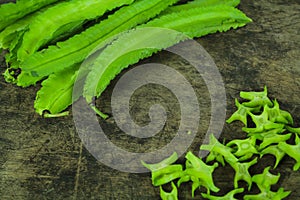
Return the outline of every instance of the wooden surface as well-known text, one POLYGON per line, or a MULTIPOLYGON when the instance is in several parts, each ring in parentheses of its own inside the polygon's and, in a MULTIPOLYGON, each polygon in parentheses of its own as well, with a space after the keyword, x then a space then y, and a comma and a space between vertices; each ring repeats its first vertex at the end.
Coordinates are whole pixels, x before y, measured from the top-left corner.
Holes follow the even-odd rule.
MULTIPOLYGON (((33 105, 35 94, 39 86, 22 89, 5 82, 1 75, 0 83, 0 199, 145 199, 159 199, 159 190, 151 185, 149 174, 133 174, 116 171, 98 162, 83 146, 76 132, 72 116, 54 119, 43 119, 34 112, 33 105)), ((278 99, 283 109, 287 110, 292 113, 297 126, 300 126, 300 14, 300 2, 296 0, 264 0, 258 1, 242 0, 239 8, 253 19, 252 23, 241 29, 207 36, 198 40, 214 59, 223 77, 226 88, 227 102, 227 117, 235 110, 234 101, 240 90, 262 90, 264 85, 268 86, 270 97, 278 99)), ((148 121, 146 109, 158 97, 168 100, 170 111, 175 113, 164 130, 163 140, 155 140, 157 145, 162 145, 171 138, 177 127, 177 113, 171 108, 178 106, 172 96, 162 88, 149 88, 145 87, 139 92, 140 96, 134 97, 132 102, 133 114, 142 123, 148 121), (145 94, 149 94, 144 98, 140 97, 145 94)), ((293 200, 300 199, 300 171, 291 171, 295 160, 285 157, 280 165, 273 173, 280 172, 281 176, 279 183, 273 189, 283 187, 293 193, 286 199, 293 200)), ((199 133, 189 150, 197 150, 207 129, 207 121, 205 117, 209 117, 209 99, 205 98, 207 90, 201 81, 194 83, 197 94, 203 98, 201 104, 204 111, 204 116, 200 123, 199 133)), ((215 170, 214 176, 216 185, 221 188, 220 195, 233 189, 233 171, 229 166, 215 170)), ((104 122, 106 134, 114 141, 121 145, 135 151, 135 146, 128 146, 128 141, 124 140, 124 135, 115 125, 112 119, 104 122)), ((151 62, 160 62, 184 69, 185 64, 173 56, 166 53, 160 53, 146 61, 151 62)), ((244 134, 240 130, 240 123, 232 125, 226 125, 220 139, 244 138, 244 134)), ((264 167, 274 164, 274 157, 266 156, 249 171, 254 174, 261 173, 264 167)), ((114 81, 101 99, 103 110, 109 112, 109 96, 113 88, 114 81)), ((180 191, 180 199, 190 199, 190 185, 184 185, 180 191)), ((201 199, 199 190, 194 199, 201 199)), ((187 70, 186 74, 193 77, 192 71, 187 70)), ((1 73, 5 66, 2 61, 1 73)), ((142 146, 148 144, 136 144, 142 146)))

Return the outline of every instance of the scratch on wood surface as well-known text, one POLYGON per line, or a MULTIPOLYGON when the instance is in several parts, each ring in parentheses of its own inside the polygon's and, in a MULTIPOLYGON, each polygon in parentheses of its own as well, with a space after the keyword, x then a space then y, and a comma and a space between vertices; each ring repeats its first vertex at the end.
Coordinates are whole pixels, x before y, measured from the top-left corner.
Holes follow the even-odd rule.
POLYGON ((82 154, 82 150, 83 146, 82 142, 80 142, 80 147, 78 160, 77 165, 77 169, 75 179, 74 194, 74 199, 77 199, 77 196, 79 184, 80 171, 81 167, 82 154))

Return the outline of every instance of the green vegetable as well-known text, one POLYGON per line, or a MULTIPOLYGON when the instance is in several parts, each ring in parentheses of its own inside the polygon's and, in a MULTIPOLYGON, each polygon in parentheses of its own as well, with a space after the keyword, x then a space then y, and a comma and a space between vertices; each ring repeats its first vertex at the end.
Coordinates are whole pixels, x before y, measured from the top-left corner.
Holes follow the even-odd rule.
POLYGON ((178 158, 178 156, 176 152, 175 152, 169 157, 168 157, 162 161, 158 163, 154 164, 148 164, 143 161, 141 161, 142 164, 151 171, 156 171, 166 167, 176 162, 178 158))
POLYGON ((250 138, 239 140, 232 140, 225 145, 232 148, 232 146, 236 146, 237 149, 235 150, 233 154, 238 157, 240 157, 239 160, 240 161, 246 160, 252 157, 254 153, 255 154, 258 154, 258 152, 255 145, 256 143, 256 139, 253 137, 248 137, 250 138))
POLYGON ((291 157, 296 160, 296 164, 294 165, 293 170, 296 171, 300 168, 300 140, 298 136, 299 135, 295 135, 295 145, 291 145, 286 143, 287 142, 280 142, 278 145, 279 148, 284 152, 291 157))
POLYGON ((160 162, 155 164, 148 164, 143 161, 141 161, 144 166, 150 170, 151 170, 152 174, 152 184, 155 186, 160 186, 164 184, 168 183, 182 176, 182 166, 177 164, 173 164, 178 158, 177 154, 175 151, 171 156, 160 162))
MULTIPOLYGON (((111 80, 125 68, 132 64, 137 63, 140 59, 148 57, 159 50, 177 43, 181 40, 183 40, 185 36, 173 31, 162 29, 145 28, 141 29, 133 30, 123 35, 117 40, 113 42, 110 46, 106 47, 96 59, 91 68, 91 70, 87 77, 85 82, 83 95, 86 99, 88 103, 92 103, 95 96, 98 98, 109 84, 111 80), (136 38, 129 43, 127 42, 131 40, 131 38, 136 38)), ((91 106, 99 115, 103 117, 103 114, 95 108, 95 106, 91 104, 91 106)))
MULTIPOLYGON (((266 132, 262 134, 263 136, 262 135, 263 139, 262 142, 259 147, 259 150, 263 149, 271 144, 278 144, 279 142, 283 142, 287 140, 291 137, 292 134, 291 133, 287 134, 276 134, 276 132, 275 132, 271 130, 271 131, 266 132)), ((272 129, 275 130, 277 129, 272 129)))
POLYGON ((160 187, 160 196, 162 200, 178 200, 178 193, 176 185, 172 182, 171 183, 172 187, 172 191, 169 193, 165 192, 162 187, 161 185, 160 187))
POLYGON ((235 189, 231 191, 224 196, 214 196, 209 194, 201 193, 202 196, 207 199, 214 200, 239 200, 235 198, 234 199, 234 195, 240 193, 242 193, 244 190, 244 188, 237 188, 239 189, 235 189))
POLYGON ((1 12, 0 19, 0 31, 4 29, 7 26, 14 23, 17 20, 23 17, 28 14, 33 12, 43 7, 51 4, 58 1, 59 0, 17 0, 17 2, 15 3, 8 3, 0 5, 0 14, 1 12))
MULTIPOLYGON (((95 62, 86 80, 83 95, 86 99, 88 103, 91 103, 95 97, 99 97, 115 76, 130 65, 136 63, 141 59, 148 57, 160 50, 167 48, 183 40, 187 39, 186 34, 189 38, 198 37, 218 31, 225 31, 231 28, 236 28, 244 25, 251 20, 238 10, 228 6, 218 6, 205 9, 200 8, 196 9, 185 10, 178 13, 167 14, 151 21, 144 25, 142 25, 135 30, 133 30, 121 35, 117 40, 103 50, 99 57, 96 58, 95 62), (177 33, 177 32, 160 28, 166 28, 178 31, 186 35, 177 33), (135 38, 133 42, 129 43, 130 38, 135 38), (147 27, 158 27, 155 29, 147 27)), ((92 105, 92 108, 101 116, 105 116, 92 105)))
POLYGON ((176 179, 180 178, 182 175, 183 168, 182 167, 180 164, 172 164, 174 165, 170 165, 158 170, 152 171, 152 184, 155 186, 160 186, 175 180, 176 179))
POLYGON ((277 100, 274 100, 273 102, 274 106, 272 107, 267 106, 269 105, 265 105, 266 112, 268 113, 269 120, 272 122, 280 123, 284 124, 288 124, 293 125, 293 119, 291 115, 291 114, 286 111, 280 109, 277 100))
POLYGON ((238 162, 238 160, 232 153, 232 149, 229 147, 225 146, 218 141, 213 134, 210 134, 210 139, 209 144, 203 145, 200 146, 200 150, 205 150, 210 151, 210 153, 207 158, 206 162, 208 162, 216 159, 218 162, 222 163, 223 167, 225 165, 224 160, 224 159, 228 162, 233 163, 238 162))
POLYGON ((97 47, 98 49, 104 47, 112 40, 114 36, 123 31, 129 30, 137 25, 145 22, 154 17, 167 7, 178 0, 155 0, 151 1, 143 0, 139 0, 128 6, 123 7, 111 15, 106 19, 95 25, 89 28, 83 32, 63 42, 59 42, 54 46, 49 46, 48 49, 36 53, 28 57, 20 66, 23 70, 19 77, 18 76, 17 85, 25 87, 34 84, 45 76, 46 76, 72 66, 76 63, 80 63, 90 55, 97 47))
POLYGON ((267 93, 268 95, 267 87, 264 87, 264 91, 260 92, 243 92, 245 91, 240 92, 240 97, 244 99, 249 100, 249 102, 244 102, 243 105, 247 107, 253 107, 269 105, 267 106, 273 106, 273 104, 269 98, 268 99, 267 93))
MULTIPOLYGON (((23 87, 35 84, 39 81, 46 78, 50 75, 49 80, 44 80, 42 90, 38 93, 35 103, 35 109, 40 114, 44 113, 45 117, 63 116, 69 112, 62 112, 70 104, 71 94, 71 89, 74 85, 74 77, 79 73, 75 68, 84 60, 99 49, 104 49, 113 53, 114 49, 123 47, 117 45, 119 40, 127 43, 132 40, 129 34, 134 34, 134 30, 117 38, 117 34, 135 27, 141 24, 137 29, 153 27, 167 28, 179 31, 188 36, 179 37, 174 33, 174 38, 165 37, 165 41, 160 41, 160 46, 150 49, 141 49, 135 52, 131 52, 129 60, 124 56, 113 63, 106 63, 103 82, 97 83, 96 94, 90 92, 95 85, 93 81, 98 81, 90 74, 94 72, 101 73, 92 67, 85 84, 84 96, 90 103, 94 96, 99 97, 109 83, 121 70, 158 51, 173 45, 189 37, 199 37, 211 33, 226 31, 232 28, 240 27, 251 21, 240 10, 232 8, 240 2, 236 0, 228 0, 218 1, 214 0, 204 1, 198 0, 174 7, 181 9, 180 12, 171 12, 163 14, 146 24, 143 24, 177 2, 179 0, 156 0, 150 1, 142 0, 132 1, 134 0, 100 1, 90 0, 86 1, 76 0, 59 2, 51 1, 36 1, 44 4, 42 9, 28 8, 29 2, 20 1, 16 4, 4 4, 0 9, 12 7, 9 12, 13 16, 13 8, 23 13, 15 19, 15 23, 8 26, 0 33, 0 47, 10 50, 5 57, 9 67, 4 73, 6 81, 11 82, 23 87), (106 18, 104 17, 96 24, 79 33, 77 31, 82 29, 87 20, 92 20, 117 7, 121 7, 106 18), (67 73, 64 85, 54 80, 63 80, 63 73, 67 73), (64 98, 57 98, 55 94, 63 94, 64 98), (117 39, 107 49, 106 45, 117 39), (115 69, 111 69, 114 65, 118 65, 115 69), (54 88, 61 91, 56 93, 54 88), (126 42, 123 38, 129 38, 126 42), (76 73, 73 77, 70 73, 76 73), (188 6, 183 10, 184 5, 188 6)), ((136 37, 137 41, 132 44, 131 48, 135 48, 145 37, 136 37)), ((104 118, 108 116, 99 112, 96 107, 91 107, 104 118)), ((102 59, 95 60, 95 66, 98 61, 102 59)))
POLYGON ((299 137, 300 135, 300 128, 294 128, 289 126, 285 126, 285 128, 289 131, 293 133, 298 134, 299 137))
MULTIPOLYGON (((293 122, 290 113, 281 110, 277 101, 275 99, 273 106, 269 106, 271 101, 261 99, 268 99, 265 86, 264 92, 243 92, 242 95, 250 101, 241 103, 236 100, 236 105, 239 111, 242 109, 247 112, 236 112, 232 116, 237 116, 237 120, 243 121, 245 125, 250 124, 249 119, 253 122, 257 120, 255 124, 264 127, 264 125, 272 123, 268 128, 258 129, 262 132, 256 131, 248 133, 248 138, 242 139, 236 139, 229 142, 225 145, 221 144, 211 133, 209 144, 201 145, 199 149, 210 151, 205 162, 210 162, 215 160, 225 165, 225 161, 235 170, 234 185, 235 189, 222 196, 215 196, 210 194, 210 190, 217 192, 220 190, 214 185, 212 173, 218 165, 217 163, 211 166, 207 164, 190 152, 186 153, 186 159, 185 168, 178 179, 177 184, 178 188, 183 182, 192 182, 192 197, 194 197, 194 193, 196 189, 202 186, 207 187, 207 193, 201 193, 202 197, 213 200, 235 200, 234 194, 243 192, 245 188, 238 188, 238 182, 242 180, 248 183, 248 192, 252 188, 252 182, 256 184, 260 191, 258 194, 245 194, 243 200, 260 200, 264 199, 271 200, 281 200, 289 195, 291 191, 284 191, 283 187, 276 191, 272 191, 272 186, 278 183, 281 174, 275 175, 269 172, 270 166, 266 167, 262 174, 255 174, 252 178, 248 168, 257 163, 258 158, 253 156, 255 154, 260 154, 261 157, 266 154, 271 154, 275 156, 276 160, 274 168, 276 168, 281 160, 286 154, 295 159, 296 163, 293 169, 298 170, 300 166, 300 149, 299 128, 295 128, 288 126, 293 122), (285 143, 291 136, 293 132, 295 136, 295 145, 285 143), (253 116, 253 111, 257 116, 264 115, 259 120, 255 117, 247 118, 245 122, 243 117, 239 117, 246 115, 253 116), (285 133, 287 128, 291 133, 285 133), (279 129, 277 124, 281 124, 279 129), (249 160, 248 162, 239 162, 249 160), (261 142, 257 143, 258 139, 261 142), (283 117, 282 113, 285 113, 283 117)), ((177 187, 175 192, 173 181, 172 183, 173 189, 172 198, 176 199, 177 191, 177 187)), ((161 170, 160 177, 165 176, 161 170)), ((173 161, 177 159, 168 159, 173 161)), ((174 165, 179 168, 178 164, 174 165)), ((168 164, 172 164, 170 161, 168 164)))
POLYGON ((228 162, 235 171, 234 183, 234 187, 235 189, 238 188, 238 181, 243 180, 247 182, 248 184, 248 190, 250 190, 252 185, 252 181, 251 176, 248 171, 249 168, 253 165, 257 163, 257 158, 256 158, 252 160, 253 161, 243 163, 237 162, 232 163, 228 162))
POLYGON ((235 99, 235 104, 237 108, 237 111, 234 112, 229 119, 226 120, 227 123, 230 123, 234 121, 241 121, 246 127, 247 125, 247 119, 248 113, 252 112, 256 113, 260 111, 260 106, 256 107, 247 107, 242 104, 239 103, 237 99, 235 99))
POLYGON ((280 189, 276 192, 270 191, 265 191, 258 194, 249 195, 245 195, 244 198, 244 200, 280 200, 288 196, 291 192, 289 191, 285 192, 283 188, 278 188, 280 189))
POLYGON ((26 30, 31 22, 34 18, 35 17, 40 14, 40 11, 38 11, 34 13, 26 16, 18 20, 12 24, 8 26, 1 32, 0 33, 0 49, 14 49, 12 48, 16 45, 11 45, 12 42, 17 43, 19 42, 16 40, 18 33, 22 31, 26 31, 26 30))
POLYGON ((194 191, 201 186, 204 186, 209 194, 210 190, 214 192, 218 192, 220 189, 216 187, 213 181, 212 172, 213 174, 214 169, 218 167, 218 163, 215 163, 211 166, 208 165, 204 163, 201 159, 201 158, 196 157, 192 152, 188 152, 185 156, 187 160, 186 169, 183 173, 184 176, 189 176, 191 181, 193 182, 192 187, 192 197, 194 197, 194 191))
MULTIPOLYGON (((39 48, 46 44, 56 36, 55 32, 64 26, 71 24, 72 25, 84 22, 85 20, 89 20, 94 19, 101 16, 106 12, 123 5, 129 4, 133 2, 133 0, 88 0, 84 1, 80 0, 73 0, 71 1, 63 2, 54 6, 49 8, 42 13, 36 16, 29 26, 29 30, 24 34, 21 46, 18 50, 17 54, 18 60, 22 62, 30 55, 39 50, 39 48)), ((66 27, 68 28, 64 28, 64 32, 69 30, 70 26, 66 27)))
POLYGON ((275 156, 276 160, 274 167, 274 170, 278 165, 279 163, 285 155, 285 153, 277 146, 279 145, 271 145, 264 149, 260 152, 261 156, 259 157, 261 157, 266 154, 270 154, 274 156, 275 156))
POLYGON ((63 116, 68 115, 68 111, 61 113, 60 112, 68 107, 72 102, 72 98, 73 86, 78 74, 79 65, 77 65, 72 68, 67 69, 59 73, 55 73, 50 75, 47 79, 42 82, 42 87, 37 93, 36 99, 34 105, 34 109, 35 107, 37 113, 46 117, 52 117, 63 116))
POLYGON ((280 177, 280 174, 276 175, 274 175, 269 172, 270 168, 271 167, 266 167, 268 168, 265 168, 262 174, 257 174, 252 177, 252 181, 256 183, 256 184, 260 190, 261 191, 269 191, 271 188, 271 186, 277 183, 280 177))
POLYGON ((240 2, 240 0, 195 0, 193 1, 189 1, 188 3, 174 6, 172 6, 168 8, 164 11, 163 10, 162 15, 166 14, 179 12, 183 10, 192 9, 196 8, 214 6, 223 5, 227 5, 232 7, 236 7, 240 2))
POLYGON ((266 109, 264 109, 262 113, 258 115, 252 114, 254 113, 249 113, 250 116, 252 120, 255 124, 256 127, 254 128, 243 127, 242 130, 250 134, 253 133, 259 133, 261 132, 270 130, 275 129, 282 129, 284 128, 284 124, 281 124, 273 122, 269 120, 269 115, 266 109))

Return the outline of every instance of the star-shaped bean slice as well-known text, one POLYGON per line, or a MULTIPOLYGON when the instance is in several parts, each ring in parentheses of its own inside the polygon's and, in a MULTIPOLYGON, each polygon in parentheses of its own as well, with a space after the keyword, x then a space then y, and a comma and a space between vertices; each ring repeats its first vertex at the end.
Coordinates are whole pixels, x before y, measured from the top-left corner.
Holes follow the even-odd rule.
POLYGON ((239 103, 237 99, 235 99, 235 104, 237 108, 237 111, 234 112, 228 120, 225 121, 228 123, 230 123, 234 121, 241 121, 246 127, 247 125, 247 117, 249 112, 258 112, 260 109, 260 107, 255 107, 253 108, 244 106, 244 105, 239 103))
POLYGON ((264 156, 262 155, 270 154, 274 156, 275 156, 276 160, 274 167, 274 169, 277 167, 279 163, 285 155, 285 152, 281 150, 278 146, 279 145, 273 145, 269 146, 260 152, 261 156, 260 157, 264 156))
POLYGON ((280 109, 277 100, 275 100, 273 101, 274 105, 273 107, 269 107, 268 105, 265 105, 264 108, 268 114, 269 118, 270 121, 285 124, 293 124, 293 119, 290 113, 286 111, 280 109))
POLYGON ((170 192, 165 192, 162 187, 161 185, 160 187, 160 196, 162 200, 178 200, 178 191, 176 185, 172 182, 171 181, 172 191, 170 192))
POLYGON ((258 152, 255 146, 256 139, 253 137, 248 137, 250 138, 239 140, 240 139, 233 140, 227 143, 226 146, 231 147, 235 147, 236 149, 236 150, 233 154, 236 156, 240 157, 239 160, 240 161, 242 161, 251 158, 253 154, 258 154, 258 152))
POLYGON ((210 151, 212 155, 210 155, 210 160, 213 158, 219 159, 217 161, 223 160, 219 157, 219 158, 217 157, 221 155, 227 162, 235 163, 233 162, 238 162, 238 159, 231 153, 232 149, 231 148, 226 146, 222 144, 215 138, 213 134, 211 134, 209 144, 205 144, 200 146, 201 151, 202 150, 205 150, 210 151))
POLYGON ((201 195, 205 198, 211 200, 239 200, 235 198, 234 195, 240 193, 242 193, 244 190, 244 188, 238 188, 236 189, 235 189, 227 193, 226 195, 222 196, 215 196, 208 194, 202 193, 201 195))
POLYGON ((296 160, 296 164, 294 165, 293 170, 296 171, 300 168, 300 140, 297 134, 295 136, 295 145, 291 145, 286 143, 287 142, 280 142, 278 145, 278 147, 288 155, 294 159, 296 160))
POLYGON ((249 102, 245 102, 242 104, 248 107, 255 107, 267 105, 271 106, 273 105, 270 99, 268 98, 267 93, 267 87, 264 87, 264 91, 262 92, 243 92, 245 91, 240 92, 240 97, 244 99, 249 100, 249 102))
POLYGON ((285 189, 281 188, 276 192, 270 191, 265 191, 258 194, 249 195, 245 195, 244 198, 244 200, 281 200, 288 196, 290 193, 290 191, 285 191, 283 190, 285 189))
POLYGON ((276 175, 274 175, 269 172, 270 168, 271 167, 266 167, 268 168, 265 168, 262 174, 257 174, 252 177, 252 181, 256 183, 261 192, 268 191, 271 189, 271 186, 277 183, 280 177, 280 174, 276 175))
POLYGON ((249 191, 252 185, 252 179, 250 174, 248 170, 251 166, 257 163, 257 158, 256 158, 251 161, 246 163, 234 162, 236 163, 229 163, 231 166, 235 171, 234 184, 234 188, 238 188, 238 181, 243 180, 248 183, 248 189, 249 191))

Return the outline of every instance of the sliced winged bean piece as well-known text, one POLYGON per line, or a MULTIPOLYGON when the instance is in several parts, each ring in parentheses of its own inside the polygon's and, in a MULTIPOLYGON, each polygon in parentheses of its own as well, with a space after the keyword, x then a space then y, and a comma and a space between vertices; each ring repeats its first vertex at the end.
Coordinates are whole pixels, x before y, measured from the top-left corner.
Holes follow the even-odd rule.
POLYGON ((244 188, 238 188, 236 189, 235 189, 227 193, 226 195, 222 196, 215 196, 203 193, 201 193, 202 197, 210 200, 239 200, 235 198, 234 199, 234 195, 239 194, 237 193, 242 193, 244 190, 244 188))
POLYGON ((208 174, 207 174, 203 171, 200 169, 193 168, 189 168, 184 171, 184 174, 187 175, 191 176, 191 180, 197 185, 199 185, 195 188, 201 187, 199 186, 204 186, 209 191, 217 192, 220 190, 219 188, 215 186, 212 175, 212 172, 211 172, 208 174), (193 180, 194 178, 194 182, 193 180))
POLYGON ((285 126, 285 128, 289 131, 293 133, 298 134, 299 137, 300 135, 300 128, 296 128, 288 126, 285 126))
POLYGON ((279 104, 278 104, 277 100, 274 100, 273 102, 274 106, 272 107, 267 106, 269 105, 265 105, 264 108, 268 114, 269 118, 270 121, 273 122, 280 123, 284 124, 293 124, 293 120, 292 119, 292 123, 291 122, 292 117, 291 116, 287 111, 284 111, 279 108, 279 104), (283 113, 288 113, 289 116, 286 116, 288 115, 283 113))
POLYGON ((271 144, 277 144, 281 142, 287 141, 289 138, 290 140, 290 138, 292 134, 290 133, 288 134, 281 134, 283 135, 277 134, 265 134, 262 142, 259 147, 259 150, 261 150, 270 145, 271 144))
POLYGON ((252 181, 256 183, 256 184, 262 193, 264 191, 268 191, 270 190, 272 185, 275 185, 278 181, 280 177, 280 174, 276 175, 274 175, 269 172, 270 168, 271 167, 266 167, 263 172, 262 174, 257 174, 252 177, 252 181))
POLYGON ((186 155, 186 159, 189 161, 190 165, 191 166, 184 171, 184 175, 188 175, 192 177, 199 179, 199 180, 193 182, 197 182, 194 184, 202 183, 200 184, 207 188, 208 191, 213 190, 211 191, 217 192, 219 191, 219 187, 218 189, 214 184, 212 174, 215 168, 218 167, 218 163, 215 163, 211 166, 208 165, 203 162, 202 159, 194 155, 193 153, 189 152, 186 155))
POLYGON ((211 155, 211 159, 215 156, 216 159, 219 155, 223 156, 227 163, 228 162, 233 163, 238 162, 238 159, 231 153, 232 149, 222 144, 217 140, 213 134, 210 134, 210 139, 209 144, 205 144, 200 146, 200 150, 206 150, 211 152, 215 152, 215 153, 211 155))
POLYGON ((274 156, 275 156, 276 160, 274 167, 274 170, 278 165, 279 163, 285 155, 285 152, 281 150, 278 146, 279 145, 272 145, 270 146, 269 146, 264 149, 260 152, 261 156, 260 157, 264 156, 266 154, 270 154, 274 156))
POLYGON ((276 129, 282 129, 284 128, 284 124, 275 123, 270 121, 268 118, 269 117, 267 111, 264 109, 262 113, 260 115, 256 115, 251 113, 248 114, 252 117, 251 118, 255 124, 256 127, 254 128, 243 127, 242 130, 248 133, 258 133, 263 132, 267 130, 276 129))
POLYGON ((244 200, 281 200, 288 196, 291 192, 289 191, 284 191, 284 189, 282 188, 278 188, 280 189, 276 192, 270 191, 265 191, 258 194, 248 194, 244 196, 244 200))
POLYGON ((172 182, 171 181, 172 191, 170 192, 165 192, 162 187, 161 185, 160 187, 160 196, 162 200, 178 200, 178 191, 176 185, 172 182))
POLYGON ((250 137, 246 139, 236 139, 231 141, 226 144, 226 146, 230 147, 235 146, 237 147, 237 150, 234 152, 233 153, 234 155, 240 157, 250 154, 249 158, 250 157, 254 154, 258 154, 258 152, 255 146, 256 142, 256 139, 254 137, 250 137))
POLYGON ((258 133, 253 132, 246 135, 249 137, 253 137, 258 140, 263 141, 265 136, 269 135, 273 135, 282 134, 285 130, 286 129, 276 128, 275 129, 267 130, 269 131, 257 132, 258 133))
POLYGON ((223 156, 220 154, 214 151, 211 151, 207 157, 206 160, 206 162, 214 161, 215 160, 220 163, 223 165, 221 166, 225 166, 225 162, 223 156))
POLYGON ((155 171, 163 168, 172 164, 176 162, 178 158, 178 156, 176 152, 175 151, 172 155, 163 160, 158 163, 154 164, 150 164, 146 163, 143 161, 141 161, 142 164, 151 171, 155 171))
POLYGON ((244 99, 249 100, 249 102, 244 102, 243 105, 249 107, 254 107, 267 105, 269 106, 273 106, 273 104, 269 98, 268 97, 267 87, 265 85, 264 90, 265 91, 259 92, 243 92, 245 91, 240 92, 240 97, 244 99))
POLYGON ((286 143, 287 142, 280 142, 278 145, 279 148, 292 158, 296 160, 296 164, 294 165, 293 170, 296 171, 300 168, 300 140, 298 136, 299 135, 295 135, 295 145, 291 145, 286 143))
POLYGON ((245 125, 247 126, 247 117, 249 112, 258 112, 260 109, 260 107, 256 107, 252 108, 253 107, 247 107, 242 104, 239 103, 237 99, 235 99, 235 104, 237 108, 237 111, 234 112, 228 120, 225 121, 228 123, 230 123, 234 121, 240 121, 245 125))
POLYGON ((152 183, 154 186, 158 186, 163 185, 181 177, 183 173, 183 170, 182 165, 178 164, 172 164, 174 165, 170 165, 158 170, 152 172, 152 183))
POLYGON ((249 191, 252 185, 252 181, 251 176, 248 170, 251 166, 257 163, 257 158, 256 158, 252 160, 253 161, 243 163, 237 162, 233 163, 229 163, 231 166, 235 171, 234 184, 234 188, 238 188, 238 181, 243 180, 248 183, 248 189, 249 191))

